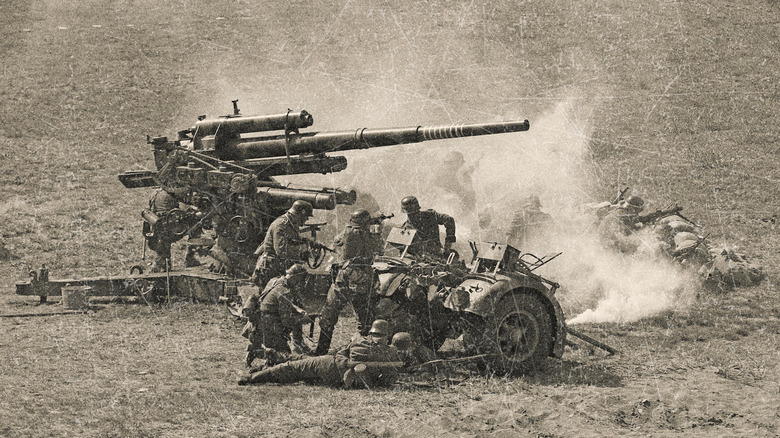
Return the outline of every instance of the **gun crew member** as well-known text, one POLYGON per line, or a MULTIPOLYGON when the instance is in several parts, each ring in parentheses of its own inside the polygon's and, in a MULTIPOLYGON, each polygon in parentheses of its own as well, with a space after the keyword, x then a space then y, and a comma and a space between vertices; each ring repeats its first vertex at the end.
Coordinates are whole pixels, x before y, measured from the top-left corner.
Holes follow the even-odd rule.
MULTIPOLYGON (((197 210, 191 206, 185 207, 182 199, 174 193, 161 188, 155 192, 149 203, 149 210, 160 219, 153 225, 144 222, 144 235, 150 249, 156 253, 156 257, 152 267, 152 272, 162 272, 172 269, 171 248, 172 244, 181 239, 183 235, 176 236, 169 227, 174 224, 167 222, 166 217, 172 211, 180 208, 180 203, 183 210, 197 210)), ((197 266, 201 264, 196 257, 197 246, 188 244, 185 259, 185 267, 197 266)), ((189 231, 188 238, 192 239, 202 236, 202 226, 194 226, 189 231)), ((176 226, 190 226, 186 223, 176 224, 176 226)), ((188 219, 182 216, 182 220, 188 219)))
POLYGON ((382 253, 382 240, 380 236, 371 232, 369 228, 372 219, 368 211, 360 209, 354 211, 345 230, 334 239, 334 243, 338 256, 337 261, 334 265, 337 269, 335 279, 328 293, 327 300, 320 319, 320 334, 315 355, 325 355, 330 347, 332 335, 340 313, 347 303, 351 303, 358 317, 358 329, 362 335, 366 335, 370 324, 373 319, 373 295, 372 291, 373 279, 372 261, 374 255, 382 253))
POLYGON ((286 270, 285 275, 272 279, 261 293, 256 293, 251 296, 242 310, 248 319, 241 336, 247 337, 250 342, 247 348, 246 364, 249 368, 255 358, 264 357, 267 350, 271 349, 282 354, 297 353, 308 350, 303 341, 302 324, 310 320, 303 308, 300 295, 305 283, 307 272, 301 264, 295 264, 286 270), (295 348, 291 349, 289 343, 291 337, 295 348))
POLYGON ((296 200, 289 210, 271 223, 262 242, 254 253, 258 256, 257 264, 251 278, 262 290, 271 278, 283 275, 286 269, 304 260, 307 248, 300 238, 299 229, 313 213, 313 208, 311 204, 302 200, 296 200))
POLYGON ((413 196, 408 196, 401 201, 401 208, 403 212, 407 214, 407 220, 402 226, 417 229, 417 233, 415 240, 409 248, 409 254, 427 254, 440 256, 445 254, 450 251, 452 245, 456 240, 455 231, 456 233, 455 222, 451 216, 437 212, 431 209, 425 210, 421 210, 417 198, 413 196), (439 226, 444 225, 446 234, 444 245, 442 246, 439 235, 439 226))
POLYGON ((390 386, 396 381, 399 369, 404 366, 398 351, 388 344, 389 336, 389 324, 383 320, 375 320, 367 336, 357 338, 345 348, 340 350, 334 355, 317 356, 305 359, 287 362, 256 372, 242 378, 238 381, 239 385, 270 383, 289 383, 302 382, 349 388, 358 383, 366 387, 390 386))
POLYGON ((624 253, 631 253, 637 250, 640 243, 639 238, 633 234, 636 229, 638 216, 644 207, 644 203, 643 199, 637 196, 631 196, 624 200, 614 209, 602 219, 599 225, 599 232, 608 245, 624 253))

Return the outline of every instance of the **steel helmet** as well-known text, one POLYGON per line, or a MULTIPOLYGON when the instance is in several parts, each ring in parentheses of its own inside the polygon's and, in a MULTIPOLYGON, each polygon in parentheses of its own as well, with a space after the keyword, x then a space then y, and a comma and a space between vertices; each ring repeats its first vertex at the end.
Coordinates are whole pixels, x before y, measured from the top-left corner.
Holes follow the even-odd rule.
POLYGON ((420 206, 418 201, 416 197, 412 196, 409 196, 402 199, 401 204, 402 211, 405 213, 415 213, 420 211, 420 206))
POLYGON ((313 207, 309 202, 301 200, 296 200, 288 211, 290 213, 298 215, 305 218, 311 217, 313 214, 313 207))
POLYGON ((635 207, 633 208, 642 209, 644 206, 644 201, 641 197, 635 196, 631 196, 625 200, 626 206, 635 207))
POLYGON ((374 321, 369 332, 370 335, 383 336, 388 336, 390 329, 389 322, 383 319, 379 319, 374 321))
POLYGON ((350 221, 355 224, 361 226, 368 226, 370 219, 370 214, 367 210, 363 209, 358 209, 351 214, 350 221))
POLYGON ((408 350, 412 347, 413 343, 412 337, 409 333, 405 332, 400 332, 395 334, 392 338, 391 345, 397 349, 403 351, 408 350))
POLYGON ((288 268, 285 273, 288 277, 292 277, 300 275, 304 275, 308 273, 308 272, 304 266, 300 264, 295 264, 288 268))

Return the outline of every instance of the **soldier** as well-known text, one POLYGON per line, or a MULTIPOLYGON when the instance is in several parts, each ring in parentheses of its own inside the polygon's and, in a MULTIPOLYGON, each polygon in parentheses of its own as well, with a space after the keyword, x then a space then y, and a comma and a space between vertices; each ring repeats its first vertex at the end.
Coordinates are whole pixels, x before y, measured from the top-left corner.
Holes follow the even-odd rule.
POLYGON ((322 355, 327 354, 331 341, 332 336, 339 314, 347 303, 351 303, 358 317, 358 329, 361 335, 365 335, 373 318, 373 303, 372 296, 373 272, 371 264, 373 260, 373 255, 382 253, 382 241, 380 237, 369 230, 371 218, 367 210, 359 209, 354 211, 345 230, 334 239, 334 244, 338 253, 338 259, 334 265, 338 270, 327 296, 327 301, 322 311, 320 322, 320 334, 315 355, 322 355))
POLYGON ((248 321, 242 333, 251 342, 247 348, 246 365, 250 367, 254 359, 264 355, 269 348, 283 354, 292 352, 289 343, 291 336, 295 347, 295 352, 305 351, 306 347, 303 341, 302 325, 309 318, 303 310, 300 295, 306 280, 307 271, 301 264, 295 264, 286 270, 286 275, 271 279, 261 294, 253 294, 243 309, 248 321))
POLYGON ((432 209, 421 211, 419 203, 416 197, 412 196, 408 196, 401 201, 401 207, 403 212, 407 214, 407 220, 402 226, 417 229, 417 234, 413 243, 409 248, 409 254, 425 254, 441 256, 449 252, 453 244, 456 240, 455 231, 455 221, 451 216, 437 212, 432 209), (439 225, 445 226, 446 235, 443 248, 439 236, 439 225))
POLYGON ((262 289, 270 279, 281 275, 291 266, 302 261, 307 248, 301 239, 299 233, 299 229, 313 213, 313 208, 311 204, 302 200, 296 200, 287 212, 272 222, 268 229, 264 239, 255 252, 258 258, 251 280, 262 289))
MULTIPOLYGON (((180 240, 182 236, 176 236, 170 229, 166 229, 164 218, 172 211, 180 208, 181 200, 177 195, 160 187, 149 202, 149 210, 160 219, 156 225, 151 227, 144 222, 144 232, 149 248, 157 254, 152 266, 152 272, 162 272, 172 269, 171 247, 174 242, 180 240)), ((194 255, 199 246, 193 245, 187 245, 187 251, 185 257, 185 267, 197 266, 201 264, 194 255)), ((203 230, 199 225, 189 230, 189 238, 193 239, 201 236, 203 230)))
POLYGON ((426 362, 432 361, 437 359, 435 352, 415 341, 414 337, 409 332, 399 332, 394 334, 391 341, 391 346, 397 349, 403 362, 406 367, 417 366, 426 362))
POLYGON ((538 196, 532 195, 527 198, 520 210, 516 212, 512 220, 507 237, 509 243, 516 245, 520 248, 526 248, 528 245, 528 241, 533 233, 543 231, 544 228, 552 222, 551 216, 541 210, 541 204, 538 196))
POLYGON ((440 166, 435 173, 432 184, 444 190, 444 196, 450 198, 455 197, 459 206, 459 210, 467 214, 473 212, 476 208, 476 194, 473 188, 472 174, 474 173, 474 167, 465 165, 465 160, 463 154, 457 151, 450 151, 443 158, 440 166))
POLYGON ((358 380, 369 387, 376 386, 386 386, 394 383, 397 377, 397 370, 402 364, 397 350, 388 344, 389 328, 387 321, 375 320, 368 336, 355 339, 345 348, 332 355, 326 355, 288 362, 253 373, 240 379, 237 384, 244 385, 266 383, 287 383, 302 382, 349 388, 358 380))
POLYGON ((613 210, 603 218, 599 225, 599 231, 602 237, 607 241, 609 246, 613 247, 624 253, 633 253, 638 247, 640 243, 633 233, 637 228, 637 217, 644 207, 644 203, 643 199, 637 196, 630 196, 629 198, 621 202, 618 207, 613 210))

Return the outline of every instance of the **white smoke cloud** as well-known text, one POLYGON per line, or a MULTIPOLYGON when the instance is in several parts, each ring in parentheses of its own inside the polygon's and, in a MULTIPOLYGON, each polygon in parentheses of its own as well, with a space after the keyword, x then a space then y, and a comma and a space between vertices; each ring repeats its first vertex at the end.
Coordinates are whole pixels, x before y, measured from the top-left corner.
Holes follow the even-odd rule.
POLYGON ((684 304, 695 294, 691 276, 660 254, 650 233, 642 239, 643 243, 637 253, 627 256, 604 246, 598 235, 594 216, 583 211, 582 204, 595 201, 588 196, 598 184, 594 177, 594 164, 590 161, 591 109, 583 98, 562 101, 549 111, 531 122, 531 128, 528 132, 452 140, 345 153, 349 160, 348 170, 322 177, 308 176, 289 178, 295 182, 340 187, 353 187, 374 197, 384 213, 395 212, 400 222, 404 217, 399 212, 400 199, 409 195, 417 195, 423 208, 431 208, 455 216, 458 228, 456 248, 463 254, 471 254, 467 242, 488 240, 505 241, 514 214, 529 194, 539 196, 543 210, 552 216, 554 225, 541 234, 532 236, 520 250, 540 255, 558 253, 563 254, 537 271, 562 285, 559 298, 572 324, 588 322, 629 322, 684 304), (476 207, 464 208, 462 188, 449 188, 441 180, 453 181, 442 161, 454 151, 462 153, 476 199, 476 207))

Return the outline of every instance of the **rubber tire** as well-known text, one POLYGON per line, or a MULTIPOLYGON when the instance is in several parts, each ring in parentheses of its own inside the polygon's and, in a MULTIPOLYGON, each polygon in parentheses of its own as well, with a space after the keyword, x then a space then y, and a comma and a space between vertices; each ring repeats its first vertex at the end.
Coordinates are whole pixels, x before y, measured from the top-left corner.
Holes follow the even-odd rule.
POLYGON ((484 333, 477 347, 480 353, 489 355, 486 365, 495 373, 501 375, 505 374, 516 375, 532 372, 542 367, 549 353, 553 338, 553 326, 551 317, 546 307, 536 296, 526 293, 513 293, 502 298, 494 309, 494 314, 486 319, 484 333), (523 346, 519 353, 515 352, 519 344, 523 346))

